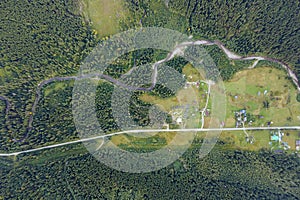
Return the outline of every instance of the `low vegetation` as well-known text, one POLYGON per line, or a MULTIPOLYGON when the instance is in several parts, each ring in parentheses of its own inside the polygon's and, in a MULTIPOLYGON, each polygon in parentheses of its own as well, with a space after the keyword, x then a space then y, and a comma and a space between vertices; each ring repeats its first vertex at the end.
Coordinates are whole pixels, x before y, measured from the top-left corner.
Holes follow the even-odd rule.
POLYGON ((98 35, 100 37, 106 37, 117 33, 120 31, 119 27, 120 27, 119 23, 125 23, 125 20, 130 17, 129 13, 122 0, 83 0, 82 7, 84 17, 85 15, 85 20, 87 20, 94 29, 94 33, 98 35))
POLYGON ((273 122, 273 126, 282 126, 299 124, 300 109, 300 104, 296 101, 297 92, 293 84, 289 81, 285 72, 276 68, 263 67, 241 71, 235 74, 233 78, 225 84, 227 99, 227 118, 226 127, 235 127, 234 112, 242 109, 246 109, 248 113, 252 115, 253 120, 252 126, 267 126, 267 122, 273 122))

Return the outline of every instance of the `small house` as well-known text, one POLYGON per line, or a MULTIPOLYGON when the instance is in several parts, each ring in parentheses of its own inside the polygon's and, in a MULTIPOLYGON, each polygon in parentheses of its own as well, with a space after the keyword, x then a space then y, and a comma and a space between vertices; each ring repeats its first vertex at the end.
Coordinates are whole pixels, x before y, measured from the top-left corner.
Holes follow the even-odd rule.
POLYGON ((279 136, 277 135, 272 135, 271 138, 272 141, 279 141, 279 136))
POLYGON ((178 124, 182 124, 182 118, 180 117, 179 116, 176 120, 177 125, 178 124))

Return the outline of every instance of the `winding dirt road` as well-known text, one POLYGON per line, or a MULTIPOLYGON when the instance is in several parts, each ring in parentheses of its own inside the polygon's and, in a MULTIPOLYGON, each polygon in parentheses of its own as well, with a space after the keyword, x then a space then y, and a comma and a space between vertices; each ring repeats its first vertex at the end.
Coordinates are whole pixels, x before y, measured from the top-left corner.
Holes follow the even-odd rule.
MULTIPOLYGON (((185 42, 181 43, 175 47, 173 51, 168 54, 167 57, 153 64, 152 83, 150 87, 135 87, 127 85, 123 83, 118 80, 113 78, 110 76, 102 74, 89 74, 81 76, 56 77, 51 78, 43 81, 38 84, 35 95, 35 100, 32 106, 31 113, 29 117, 27 126, 26 131, 21 139, 14 138, 13 141, 18 142, 22 142, 28 137, 28 133, 32 130, 33 117, 36 111, 37 106, 41 97, 41 89, 46 85, 53 82, 70 80, 79 79, 85 79, 95 77, 101 78, 106 80, 114 84, 125 88, 129 90, 133 90, 150 91, 155 87, 156 83, 157 73, 157 69, 159 65, 172 59, 177 55, 184 53, 184 48, 188 46, 199 45, 203 45, 207 46, 212 45, 217 45, 227 55, 228 59, 235 60, 255 60, 254 64, 248 68, 254 68, 260 60, 264 60, 274 62, 279 64, 286 70, 288 74, 292 79, 293 83, 296 85, 298 92, 300 92, 300 88, 298 79, 296 75, 289 66, 285 63, 277 59, 273 58, 258 56, 245 56, 247 57, 240 56, 232 52, 224 46, 224 44, 219 41, 199 40, 197 41, 193 41, 185 42)), ((5 101, 6 105, 6 115, 9 112, 11 105, 8 98, 4 96, 0 96, 0 100, 5 101)))

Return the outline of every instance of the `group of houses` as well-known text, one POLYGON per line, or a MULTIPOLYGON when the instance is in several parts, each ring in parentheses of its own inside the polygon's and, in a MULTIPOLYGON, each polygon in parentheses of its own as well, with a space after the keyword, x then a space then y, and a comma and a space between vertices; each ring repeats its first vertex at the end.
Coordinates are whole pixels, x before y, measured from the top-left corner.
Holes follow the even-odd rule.
POLYGON ((244 125, 247 121, 247 113, 246 109, 241 109, 243 110, 235 111, 236 127, 237 128, 243 126, 243 123, 244 125))
POLYGON ((184 86, 185 89, 192 86, 197 86, 195 87, 199 88, 200 82, 199 81, 193 82, 188 82, 188 80, 185 84, 185 88, 184 86))
POLYGON ((174 106, 172 107, 172 111, 170 113, 172 117, 173 124, 182 125, 184 120, 182 120, 186 118, 185 114, 186 116, 186 110, 190 109, 189 108, 189 105, 181 106, 177 105, 179 106, 174 106))

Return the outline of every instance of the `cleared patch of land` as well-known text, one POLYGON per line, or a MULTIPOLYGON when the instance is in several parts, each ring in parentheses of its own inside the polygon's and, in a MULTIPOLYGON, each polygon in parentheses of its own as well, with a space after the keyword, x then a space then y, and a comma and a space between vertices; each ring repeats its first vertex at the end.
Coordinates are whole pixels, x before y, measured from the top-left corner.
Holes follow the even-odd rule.
POLYGON ((291 148, 289 149, 291 150, 295 150, 296 148, 296 140, 300 140, 300 131, 284 131, 285 134, 284 134, 283 138, 282 138, 285 143, 286 141, 291 148))
POLYGON ((84 16, 85 16, 91 21, 92 25, 100 37, 107 36, 114 34, 116 34, 119 30, 120 32, 119 26, 119 22, 125 19, 128 12, 125 7, 124 2, 125 1, 119 0, 84 0, 84 16))
POLYGON ((235 127, 234 111, 246 109, 249 114, 253 115, 253 121, 252 126, 266 126, 268 122, 273 122, 274 126, 296 125, 300 123, 300 103, 296 101, 297 92, 293 84, 288 80, 285 72, 278 69, 267 67, 262 67, 249 70, 244 70, 237 73, 234 76, 231 80, 225 83, 227 99, 227 114, 226 127, 235 127))
POLYGON ((249 131, 249 135, 254 137, 255 139, 253 143, 251 145, 250 143, 246 141, 246 136, 244 132, 242 131, 235 131, 233 132, 223 131, 220 137, 220 140, 223 141, 229 145, 226 146, 230 149, 238 149, 255 151, 258 150, 265 148, 269 148, 269 147, 270 136, 269 131, 249 131))
POLYGON ((153 96, 148 94, 144 94, 140 96, 139 99, 145 102, 152 103, 160 107, 160 109, 164 110, 168 112, 172 110, 172 106, 173 107, 180 104, 177 98, 176 97, 162 98, 161 98, 157 96, 153 96))
POLYGON ((205 73, 199 71, 195 68, 189 63, 187 65, 186 64, 182 70, 183 74, 187 76, 186 77, 187 81, 191 81, 191 82, 195 81, 204 80, 204 79, 201 73, 205 73))
POLYGON ((116 135, 111 138, 111 140, 113 143, 121 148, 126 149, 139 150, 152 150, 159 149, 169 144, 172 140, 176 134, 175 132, 169 132, 165 133, 161 132, 151 137, 144 138, 136 137, 126 134, 120 135, 116 135))
POLYGON ((51 84, 46 87, 44 91, 44 95, 45 97, 51 95, 51 94, 56 92, 58 90, 63 90, 67 87, 69 87, 69 86, 68 82, 57 82, 52 84, 51 84))

